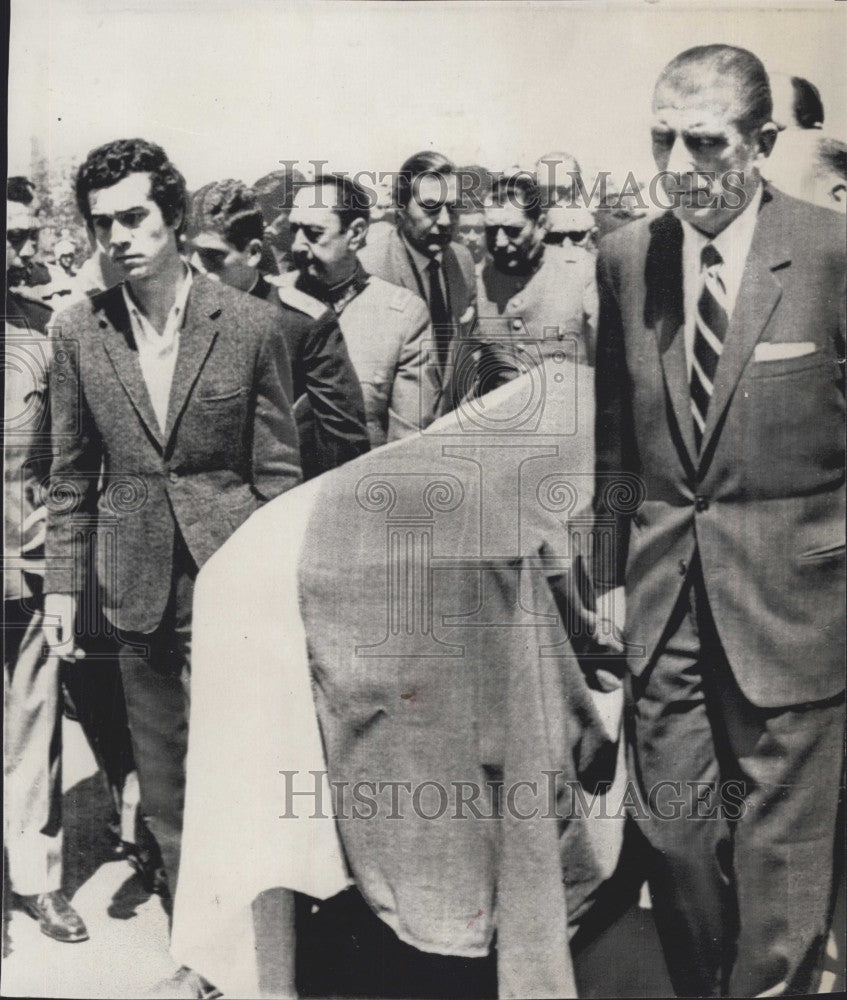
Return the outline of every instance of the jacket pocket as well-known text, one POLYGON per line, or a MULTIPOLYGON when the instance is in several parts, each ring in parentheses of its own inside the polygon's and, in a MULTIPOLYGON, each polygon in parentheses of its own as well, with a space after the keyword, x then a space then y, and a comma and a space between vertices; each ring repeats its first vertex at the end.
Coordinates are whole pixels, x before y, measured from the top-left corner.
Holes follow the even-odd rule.
POLYGON ((845 542, 842 541, 808 550, 800 554, 799 558, 804 561, 813 562, 821 562, 840 558, 845 556, 845 542))

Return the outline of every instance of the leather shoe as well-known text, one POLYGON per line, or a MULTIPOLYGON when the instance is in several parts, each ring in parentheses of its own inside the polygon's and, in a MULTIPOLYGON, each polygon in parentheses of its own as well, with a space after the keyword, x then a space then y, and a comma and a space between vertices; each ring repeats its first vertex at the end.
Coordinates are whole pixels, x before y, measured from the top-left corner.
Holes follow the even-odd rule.
POLYGON ((61 891, 57 891, 30 896, 17 896, 15 901, 18 908, 25 912, 39 922, 41 932, 54 940, 65 943, 76 943, 88 940, 89 935, 82 919, 65 897, 61 891))
POLYGON ((148 992, 144 994, 145 1000, 201 1000, 215 1000, 222 996, 221 992, 192 969, 186 966, 181 966, 173 975, 160 981, 148 992))

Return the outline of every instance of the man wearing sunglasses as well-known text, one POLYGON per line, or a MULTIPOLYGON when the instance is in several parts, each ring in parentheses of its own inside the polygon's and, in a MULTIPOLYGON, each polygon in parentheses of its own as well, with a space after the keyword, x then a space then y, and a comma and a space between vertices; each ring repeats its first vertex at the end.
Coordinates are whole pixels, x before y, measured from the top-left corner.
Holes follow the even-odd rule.
POLYGON ((453 163, 440 153, 426 150, 407 158, 395 177, 396 228, 385 237, 362 248, 359 258, 366 271, 386 281, 403 286, 421 297, 429 308, 435 345, 431 361, 435 368, 443 412, 451 409, 456 397, 449 385, 454 367, 455 341, 468 333, 475 317, 476 283, 473 261, 468 251, 454 240, 460 205, 459 178, 453 163))
POLYGON ((477 386, 477 391, 488 389, 547 358, 576 361, 581 364, 593 363, 597 305, 593 258, 581 247, 548 248, 545 244, 546 224, 542 194, 534 178, 528 172, 497 179, 485 204, 486 240, 489 258, 482 271, 478 288, 479 318, 475 339, 481 344, 483 354, 495 352, 502 370, 499 377, 494 375, 490 358, 486 368, 490 373, 485 386, 477 386))
POLYGON ((268 281, 262 272, 264 219, 253 189, 236 180, 224 180, 207 186, 195 195, 192 216, 192 262, 209 277, 273 303, 279 308, 291 363, 294 397, 304 479, 309 479, 369 451, 363 393, 335 315, 320 300, 296 288, 268 281))

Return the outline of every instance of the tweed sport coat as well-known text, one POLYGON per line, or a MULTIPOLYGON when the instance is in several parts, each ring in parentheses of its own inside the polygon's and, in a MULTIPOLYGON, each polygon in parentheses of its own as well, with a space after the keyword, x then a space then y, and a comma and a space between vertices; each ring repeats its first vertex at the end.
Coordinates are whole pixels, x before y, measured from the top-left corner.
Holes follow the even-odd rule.
POLYGON ((758 707, 777 707, 827 698, 843 690, 845 578, 844 506, 845 440, 845 220, 834 212, 803 203, 766 186, 717 373, 700 451, 695 447, 684 341, 681 224, 670 214, 634 222, 602 240, 598 264, 600 308, 596 373, 598 484, 622 471, 640 477, 647 495, 642 505, 622 503, 623 493, 598 489, 598 517, 616 523, 617 559, 597 559, 594 576, 601 589, 626 582, 626 631, 631 669, 638 674, 651 663, 694 557, 700 560, 711 612, 736 680, 747 698, 758 707))
POLYGON ((140 367, 121 287, 115 287, 63 313, 54 329, 50 381, 53 458, 47 491, 48 514, 45 592, 79 593, 85 576, 77 539, 95 529, 97 535, 98 577, 105 614, 117 628, 144 633, 153 631, 161 620, 170 591, 175 538, 178 530, 199 567, 261 504, 300 482, 299 447, 291 403, 291 373, 277 308, 195 274, 187 304, 172 383, 166 428, 159 428, 140 367))

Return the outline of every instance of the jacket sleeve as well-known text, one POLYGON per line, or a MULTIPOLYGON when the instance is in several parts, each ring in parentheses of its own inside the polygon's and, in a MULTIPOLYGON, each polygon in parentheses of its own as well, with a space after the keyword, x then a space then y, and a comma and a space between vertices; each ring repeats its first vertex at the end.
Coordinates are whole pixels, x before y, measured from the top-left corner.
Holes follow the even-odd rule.
POLYGON ((403 342, 392 387, 389 405, 388 442, 398 440, 429 425, 435 419, 439 393, 434 367, 429 361, 429 345, 433 338, 428 310, 422 301, 416 298, 408 304, 410 336, 403 342))
POLYGON ((336 318, 328 309, 319 319, 312 321, 302 341, 301 356, 293 360, 300 368, 311 413, 311 441, 308 455, 303 455, 304 477, 308 478, 336 467, 370 450, 362 390, 336 318))
POLYGON ((599 309, 599 301, 596 277, 596 270, 591 259, 585 262, 585 281, 583 291, 583 324, 584 342, 586 347, 588 363, 593 365, 596 359, 598 315, 599 309))
POLYGON ((53 336, 49 370, 49 402, 52 456, 46 499, 47 515, 45 550, 45 593, 80 593, 83 589, 87 574, 87 553, 90 547, 84 539, 96 514, 96 500, 102 453, 100 437, 87 404, 79 372, 78 342, 53 336))
POLYGON ((267 332, 260 346, 257 362, 252 442, 252 484, 261 499, 269 500, 299 484, 302 478, 300 465, 298 436, 292 406, 292 388, 290 368, 284 335, 278 326, 267 332))
POLYGON ((631 390, 626 361, 623 325, 610 262, 601 249, 597 267, 599 307, 595 377, 596 416, 595 429, 595 499, 594 504, 595 526, 592 559, 592 573, 595 590, 602 592, 623 584, 630 529, 630 517, 621 513, 614 501, 619 490, 628 488, 621 474, 635 471, 637 460, 631 401, 631 390))

